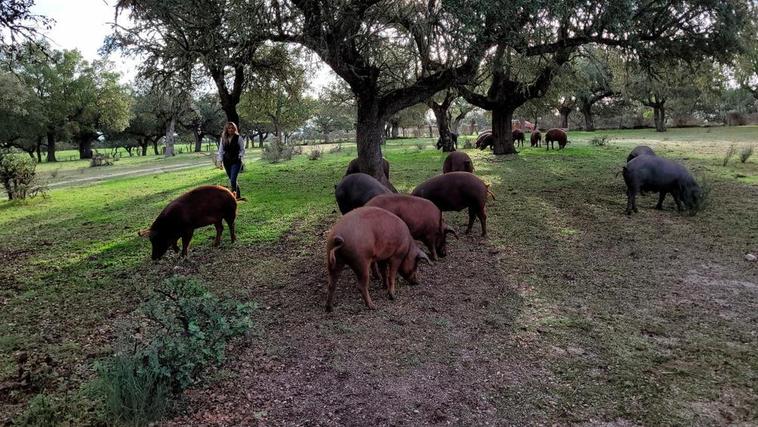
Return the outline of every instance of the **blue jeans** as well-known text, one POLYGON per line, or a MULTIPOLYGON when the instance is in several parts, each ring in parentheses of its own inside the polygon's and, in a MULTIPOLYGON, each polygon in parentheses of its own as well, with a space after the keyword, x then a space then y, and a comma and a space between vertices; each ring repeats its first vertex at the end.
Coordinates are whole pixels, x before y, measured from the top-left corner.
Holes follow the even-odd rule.
POLYGON ((237 179, 241 168, 241 162, 237 162, 230 164, 225 164, 225 170, 229 178, 232 190, 236 192, 237 198, 240 198, 241 196, 240 188, 237 183, 237 179))

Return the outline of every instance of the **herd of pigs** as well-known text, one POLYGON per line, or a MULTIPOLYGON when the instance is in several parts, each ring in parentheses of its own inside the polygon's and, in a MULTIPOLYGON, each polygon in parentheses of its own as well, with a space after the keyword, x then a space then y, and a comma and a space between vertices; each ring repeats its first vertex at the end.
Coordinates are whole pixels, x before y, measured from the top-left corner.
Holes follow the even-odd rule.
MULTIPOLYGON (((337 280, 345 266, 349 266, 357 276, 359 289, 367 308, 375 308, 368 291, 371 274, 381 279, 390 299, 394 299, 396 278, 398 273, 411 284, 416 283, 417 264, 445 256, 448 233, 458 237, 454 229, 445 223, 442 212, 468 209, 469 221, 466 233, 470 233, 476 218, 480 220, 482 236, 487 237, 486 204, 489 195, 494 197, 487 184, 475 175, 473 162, 465 152, 455 151, 446 156, 441 173, 418 185, 410 195, 397 193, 389 182, 390 164, 384 159, 383 170, 387 185, 369 175, 359 172, 357 158, 350 163, 344 177, 335 187, 335 197, 342 215, 328 232, 326 240, 326 263, 328 275, 327 311, 332 311, 337 280), (416 245, 418 240, 428 248, 429 256, 416 245)), ((182 256, 186 256, 194 230, 212 224, 216 229, 214 247, 220 244, 224 220, 228 225, 232 243, 235 239, 236 198, 232 192, 222 186, 201 186, 186 193, 170 203, 159 215, 148 230, 142 231, 140 235, 149 237, 152 245, 152 260, 159 260, 170 248, 178 252, 178 239, 182 239, 182 256)), ((629 155, 622 172, 627 189, 627 215, 637 211, 636 196, 643 192, 659 192, 659 199, 656 208, 660 210, 667 192, 672 195, 678 209, 696 209, 702 198, 702 191, 685 167, 673 161, 657 156, 649 146, 637 146, 629 155)), ((559 143, 562 149, 566 142, 565 133, 559 143)))

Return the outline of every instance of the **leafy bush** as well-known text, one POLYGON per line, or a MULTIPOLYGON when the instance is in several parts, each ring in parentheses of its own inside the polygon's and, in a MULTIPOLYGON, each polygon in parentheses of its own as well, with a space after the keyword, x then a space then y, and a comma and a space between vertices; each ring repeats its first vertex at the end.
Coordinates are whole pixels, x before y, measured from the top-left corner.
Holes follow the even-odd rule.
POLYGON ((726 152, 724 156, 723 162, 723 166, 727 166, 728 163, 731 158, 736 152, 736 148, 734 144, 730 145, 726 152))
POLYGON ((334 146, 329 149, 329 153, 333 153, 331 154, 337 153, 342 151, 342 143, 338 143, 338 144, 334 146))
POLYGON ((748 145, 750 146, 743 147, 739 154, 739 158, 741 163, 746 163, 746 162, 751 156, 753 154, 754 148, 752 145, 748 145))
POLYGON ((605 146, 609 143, 609 137, 606 135, 601 135, 603 136, 599 136, 593 137, 590 141, 591 145, 600 147, 605 146))
POLYGON ((466 140, 464 143, 463 148, 466 149, 473 149, 474 147, 474 145, 472 141, 470 140, 466 140))
POLYGON ((218 365, 223 361, 226 344, 229 340, 246 332, 251 326, 250 314, 254 306, 233 300, 222 300, 202 287, 197 280, 181 277, 172 277, 153 289, 154 293, 138 310, 141 320, 139 326, 132 325, 127 329, 134 332, 125 336, 116 354, 102 364, 99 370, 101 386, 108 417, 127 424, 142 425, 159 418, 166 412, 171 393, 177 393, 198 382, 203 370, 212 365, 218 365))
POLYGON ((424 150, 425 146, 425 144, 421 143, 416 143, 416 147, 419 151, 424 150))
POLYGON ((318 148, 313 148, 315 149, 311 150, 308 156, 308 159, 311 160, 316 160, 320 158, 322 154, 322 150, 318 148))
POLYGON ((110 166, 114 164, 114 161, 118 160, 118 158, 112 157, 110 155, 106 154, 95 153, 90 160, 90 167, 110 166))
POLYGON ((18 199, 22 199, 46 194, 46 187, 40 184, 36 174, 36 161, 27 155, 5 151, 0 151, 0 180, 1 180, 9 200, 18 199))
POLYGON ((25 426, 48 426, 58 424, 59 416, 59 407, 51 398, 44 394, 38 394, 31 399, 27 408, 24 413, 14 420, 14 424, 25 426))
MULTIPOLYGON (((278 138, 274 138, 271 143, 263 148, 262 157, 265 160, 271 163, 277 163, 281 161, 286 161, 291 159, 294 155, 300 153, 295 153, 296 150, 291 146, 289 146, 282 142, 278 138)), ((299 152, 302 152, 301 147, 299 152)))

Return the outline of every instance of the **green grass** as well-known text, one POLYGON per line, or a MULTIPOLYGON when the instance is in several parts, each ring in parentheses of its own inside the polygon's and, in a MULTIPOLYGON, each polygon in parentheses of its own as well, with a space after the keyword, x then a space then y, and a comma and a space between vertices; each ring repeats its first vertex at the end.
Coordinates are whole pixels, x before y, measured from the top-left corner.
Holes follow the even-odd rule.
MULTIPOLYGON (((758 127, 713 129, 673 129, 663 135, 647 130, 584 133, 572 132, 567 150, 521 149, 520 155, 497 158, 486 152, 469 149, 478 175, 491 184, 498 201, 489 206, 490 247, 512 255, 500 265, 505 286, 521 288, 519 310, 509 311, 512 298, 500 298, 508 316, 482 320, 518 331, 514 339, 531 341, 550 380, 534 379, 519 404, 533 410, 549 424, 621 419, 646 424, 720 423, 697 409, 700 401, 715 405, 737 420, 756 416, 754 390, 758 361, 754 325, 748 316, 755 291, 747 285, 704 291, 725 282, 756 282, 742 259, 744 252, 757 250, 758 230, 755 219, 758 164, 754 158, 744 164, 734 161, 724 168, 720 163, 722 152, 732 143, 743 144, 758 140, 758 127), (653 210, 653 196, 640 199, 640 214, 626 218, 623 181, 617 175, 628 152, 637 143, 648 143, 661 155, 678 159, 714 186, 712 206, 694 218, 653 210), (588 140, 600 134, 610 137, 608 146, 592 147, 588 140), (733 398, 732 409, 722 409, 725 389, 733 398), (555 404, 540 403, 540 396, 556 400, 555 404)), ((92 377, 92 360, 109 353, 116 319, 130 315, 148 288, 179 267, 192 271, 194 263, 206 263, 220 277, 207 285, 247 297, 238 282, 223 281, 230 263, 251 263, 256 274, 272 278, 271 288, 281 287, 281 259, 265 252, 294 235, 318 245, 334 214, 333 186, 355 154, 355 147, 345 143, 342 151, 311 162, 303 155, 285 163, 269 164, 251 158, 239 181, 247 201, 239 204, 237 246, 258 254, 247 259, 224 260, 230 244, 225 233, 221 251, 211 248, 212 227, 195 234, 189 260, 168 259, 156 264, 149 261, 149 242, 138 237, 137 231, 148 226, 169 200, 198 185, 226 183, 223 171, 208 166, 173 172, 115 179, 91 185, 53 189, 46 198, 0 203, 0 380, 12 378, 17 368, 12 354, 19 351, 50 355, 56 362, 58 379, 41 385, 46 393, 63 393, 92 377)), ((432 139, 388 141, 384 151, 392 166, 392 181, 399 191, 408 191, 440 170, 444 154, 433 149, 432 139)), ((163 161, 155 157, 123 158, 113 170, 184 161, 196 155, 187 154, 163 161)), ((441 309, 432 320, 436 328, 454 330, 456 324, 441 309)), ((510 389, 504 385, 498 408, 511 415, 510 389)), ((20 393, 16 405, 7 404, 5 413, 18 413, 32 396, 20 393)), ((433 356, 418 353, 410 364, 413 368, 433 356)), ((61 168, 76 172, 79 162, 60 162, 61 168)), ((314 254, 304 244, 302 256, 322 257, 321 252, 314 254)), ((462 214, 451 214, 453 225, 462 222, 462 214)), ((59 165, 41 164, 43 174, 59 165)), ((349 321, 338 317, 333 321, 349 328, 349 321)))

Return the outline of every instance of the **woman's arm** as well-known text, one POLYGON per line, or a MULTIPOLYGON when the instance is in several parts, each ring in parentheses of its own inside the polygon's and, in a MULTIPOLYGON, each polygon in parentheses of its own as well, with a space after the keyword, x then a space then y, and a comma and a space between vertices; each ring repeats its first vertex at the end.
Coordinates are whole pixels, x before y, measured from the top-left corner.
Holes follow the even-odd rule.
POLYGON ((224 148, 223 140, 223 136, 219 141, 218 148, 216 156, 217 164, 220 164, 223 160, 224 148))
POLYGON ((239 151, 239 156, 240 160, 244 160, 245 150, 245 141, 241 134, 238 139, 239 151))

